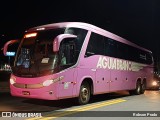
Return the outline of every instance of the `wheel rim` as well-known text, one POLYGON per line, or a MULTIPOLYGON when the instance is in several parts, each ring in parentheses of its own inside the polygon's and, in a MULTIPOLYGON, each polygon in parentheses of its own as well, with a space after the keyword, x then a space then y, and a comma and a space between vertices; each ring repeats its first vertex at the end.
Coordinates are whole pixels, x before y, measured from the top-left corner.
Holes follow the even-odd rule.
POLYGON ((81 91, 81 98, 83 102, 87 102, 88 100, 89 94, 89 90, 87 88, 83 87, 81 91))

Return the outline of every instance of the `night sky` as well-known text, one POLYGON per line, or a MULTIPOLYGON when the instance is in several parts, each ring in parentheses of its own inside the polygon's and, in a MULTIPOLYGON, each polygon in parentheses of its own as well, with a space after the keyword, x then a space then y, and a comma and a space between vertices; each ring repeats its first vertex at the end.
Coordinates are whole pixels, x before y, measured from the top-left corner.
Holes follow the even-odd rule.
POLYGON ((0 47, 3 47, 4 42, 10 39, 14 39, 21 38, 25 30, 31 27, 39 26, 40 25, 58 22, 86 22, 95 25, 118 35, 126 39, 139 45, 152 51, 156 59, 160 54, 160 36, 159 38, 160 32, 160 0, 42 0, 15 0, 11 1, 7 0, 2 0, 0 4, 0 47))

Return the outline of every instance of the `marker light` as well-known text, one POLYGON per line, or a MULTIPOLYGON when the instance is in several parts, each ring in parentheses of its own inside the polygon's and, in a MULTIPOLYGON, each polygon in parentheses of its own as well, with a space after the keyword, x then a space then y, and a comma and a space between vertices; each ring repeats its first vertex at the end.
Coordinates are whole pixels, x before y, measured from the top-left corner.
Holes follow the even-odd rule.
POLYGON ((45 28, 38 28, 35 30, 45 30, 45 28))
POLYGON ((157 82, 155 81, 153 81, 152 85, 155 86, 157 85, 157 82))
POLYGON ((24 38, 36 37, 37 35, 37 33, 29 33, 25 35, 24 38))
POLYGON ((10 78, 10 84, 12 85, 16 83, 16 79, 14 78, 10 78))

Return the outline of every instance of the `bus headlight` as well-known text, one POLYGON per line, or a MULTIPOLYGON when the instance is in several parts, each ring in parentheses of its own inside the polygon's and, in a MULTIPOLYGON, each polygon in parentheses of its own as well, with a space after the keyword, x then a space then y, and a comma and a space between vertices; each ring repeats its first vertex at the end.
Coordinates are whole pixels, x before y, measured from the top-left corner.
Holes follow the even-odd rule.
POLYGON ((55 83, 64 79, 64 76, 60 76, 60 77, 53 79, 44 81, 42 84, 44 85, 42 86, 48 86, 52 84, 53 83, 55 83))
POLYGON ((157 82, 155 81, 153 81, 152 84, 153 86, 157 86, 157 82))
POLYGON ((48 86, 52 84, 53 82, 53 80, 47 80, 43 82, 43 86, 48 86))
POLYGON ((10 80, 10 84, 12 85, 16 83, 16 79, 11 77, 10 80))

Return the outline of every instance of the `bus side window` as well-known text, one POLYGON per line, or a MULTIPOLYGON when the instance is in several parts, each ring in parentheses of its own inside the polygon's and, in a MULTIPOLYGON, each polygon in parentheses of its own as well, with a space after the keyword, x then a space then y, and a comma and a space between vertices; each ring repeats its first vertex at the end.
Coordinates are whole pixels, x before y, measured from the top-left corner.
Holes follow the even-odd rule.
POLYGON ((151 54, 152 53, 147 53, 147 64, 152 64, 153 62, 153 58, 151 54))
POLYGON ((117 47, 117 52, 118 58, 122 59, 126 59, 127 61, 128 57, 128 49, 127 45, 126 45, 122 43, 118 42, 117 47))
POLYGON ((85 55, 85 57, 89 57, 93 55, 104 55, 104 48, 105 50, 104 45, 104 41, 103 36, 100 35, 95 33, 92 33, 90 37, 90 39, 88 43, 87 49, 85 55))
POLYGON ((105 38, 105 55, 112 57, 117 57, 117 46, 116 41, 113 40, 109 38, 105 38))
POLYGON ((67 65, 71 65, 75 64, 75 44, 74 40, 66 39, 68 40, 63 40, 60 47, 60 65, 62 66, 67 65))

